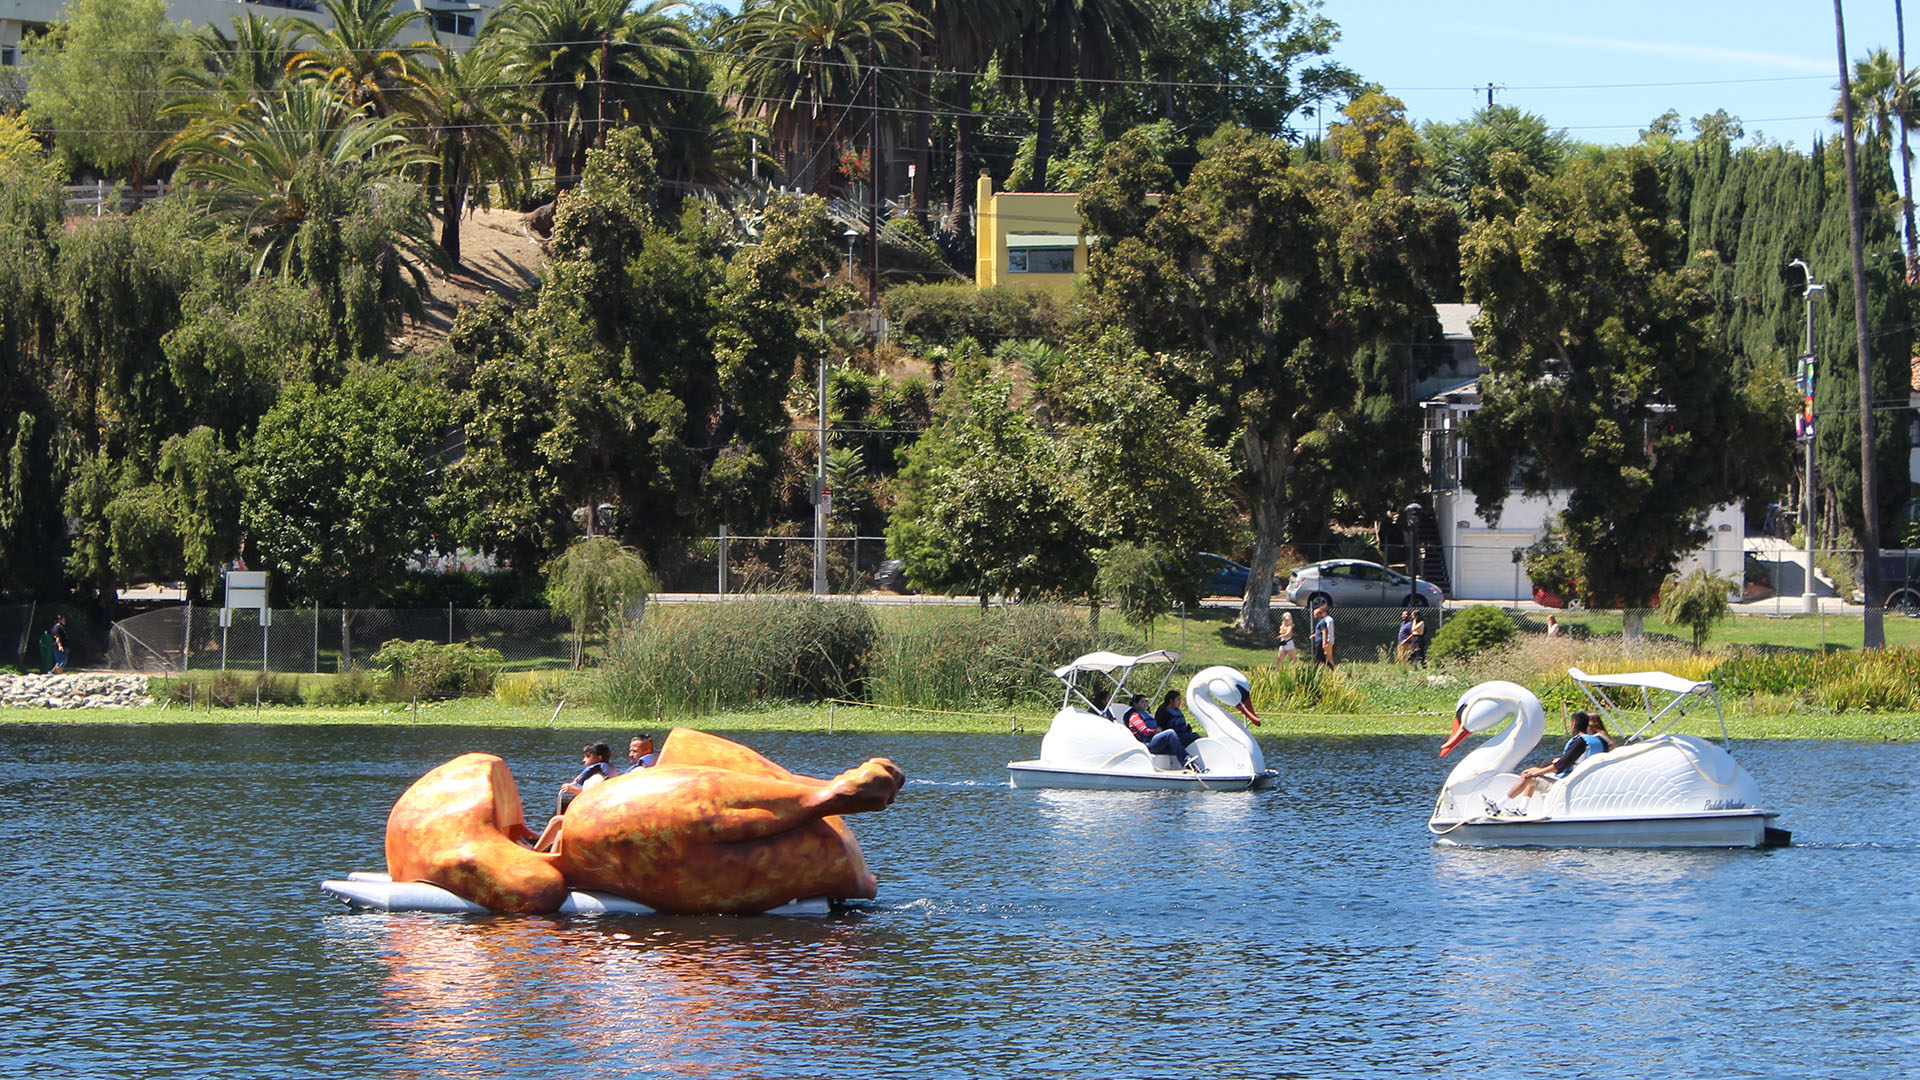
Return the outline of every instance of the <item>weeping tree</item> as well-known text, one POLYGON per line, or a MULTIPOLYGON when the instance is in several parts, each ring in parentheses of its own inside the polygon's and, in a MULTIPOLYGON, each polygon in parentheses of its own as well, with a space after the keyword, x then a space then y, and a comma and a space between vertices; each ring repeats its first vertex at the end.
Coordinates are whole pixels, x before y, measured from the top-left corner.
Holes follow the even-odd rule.
POLYGON ((658 586, 642 555, 609 537, 581 537, 546 565, 548 606, 569 616, 573 626, 573 666, 578 669, 584 660, 586 638, 592 634, 608 644, 613 630, 624 623, 639 623, 649 594, 658 586))

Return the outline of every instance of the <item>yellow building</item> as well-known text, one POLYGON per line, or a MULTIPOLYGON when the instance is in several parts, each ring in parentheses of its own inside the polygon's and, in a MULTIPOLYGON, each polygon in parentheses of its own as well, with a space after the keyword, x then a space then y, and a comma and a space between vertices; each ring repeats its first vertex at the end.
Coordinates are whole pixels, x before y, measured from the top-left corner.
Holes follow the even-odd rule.
POLYGON ((1067 294, 1087 267, 1087 243, 1077 210, 1077 193, 994 193, 992 179, 984 174, 977 180, 976 283, 979 289, 1002 285, 1067 294))

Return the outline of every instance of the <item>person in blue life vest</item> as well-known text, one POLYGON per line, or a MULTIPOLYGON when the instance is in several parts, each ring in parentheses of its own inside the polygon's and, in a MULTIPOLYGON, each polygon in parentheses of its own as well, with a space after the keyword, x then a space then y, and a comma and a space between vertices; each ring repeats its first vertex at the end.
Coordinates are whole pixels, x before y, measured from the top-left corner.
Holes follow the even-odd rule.
POLYGON ((1171 756, 1179 759, 1183 766, 1192 766, 1193 760, 1189 747, 1201 737, 1190 725, 1181 708, 1181 695, 1176 691, 1168 691, 1153 718, 1157 731, 1147 743, 1150 754, 1171 756))
POLYGON ((574 798, 588 788, 611 778, 617 771, 611 763, 611 748, 604 742, 595 742, 584 747, 582 753, 582 768, 575 778, 562 784, 558 793, 556 814, 551 817, 533 846, 536 851, 549 851, 557 840, 562 819, 574 798))
POLYGON ((1599 743, 1604 753, 1604 742, 1597 737, 1589 737, 1590 713, 1575 710, 1568 718, 1569 737, 1559 756, 1547 763, 1525 769, 1508 793, 1508 798, 1530 797, 1539 789, 1566 775, 1576 763, 1593 750, 1595 743, 1599 743))
POLYGON ((650 734, 643 733, 631 738, 628 749, 629 766, 628 773, 655 766, 658 756, 650 734))

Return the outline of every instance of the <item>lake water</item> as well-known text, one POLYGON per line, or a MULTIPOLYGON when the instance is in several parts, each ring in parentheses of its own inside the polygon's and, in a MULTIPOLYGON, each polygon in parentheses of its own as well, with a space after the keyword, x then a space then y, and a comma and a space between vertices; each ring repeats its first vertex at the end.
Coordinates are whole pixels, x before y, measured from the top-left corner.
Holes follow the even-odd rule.
POLYGON ((350 913, 316 889, 321 878, 382 867, 382 825, 394 798, 426 769, 470 748, 502 753, 534 808, 575 765, 582 732, 454 727, 0 726, 0 798, 7 838, 0 911, 0 1077, 1535 1077, 1887 1077, 1920 1075, 1918 746, 1764 742, 1736 748, 1796 843, 1772 852, 1469 851, 1431 848, 1423 823, 1445 769, 1433 739, 1267 740, 1280 787, 1260 794, 1042 792, 1006 788, 1004 762, 1034 754, 1038 737, 751 735, 744 740, 796 771, 827 776, 876 753, 894 756, 911 778, 892 810, 850 819, 882 886, 879 899, 832 918, 478 918, 350 913))

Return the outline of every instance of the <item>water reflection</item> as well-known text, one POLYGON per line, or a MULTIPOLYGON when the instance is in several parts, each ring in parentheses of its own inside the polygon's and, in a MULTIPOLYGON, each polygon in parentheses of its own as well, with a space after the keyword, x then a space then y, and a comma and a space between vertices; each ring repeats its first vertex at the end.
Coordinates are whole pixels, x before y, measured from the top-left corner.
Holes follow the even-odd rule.
MULTIPOLYGON (((403 1075, 540 1075, 580 1061, 643 1063, 663 1074, 713 1075, 715 1070, 765 1059, 773 1044, 790 1042, 795 1031, 810 1031, 822 1002, 839 1000, 860 988, 867 978, 847 932, 859 916, 830 920, 645 918, 476 918, 363 914, 329 920, 343 950, 368 955, 379 964, 377 1019, 391 1053, 415 1062, 403 1075)), ((827 1042, 838 1038, 831 1032, 814 1033, 827 1042)))

